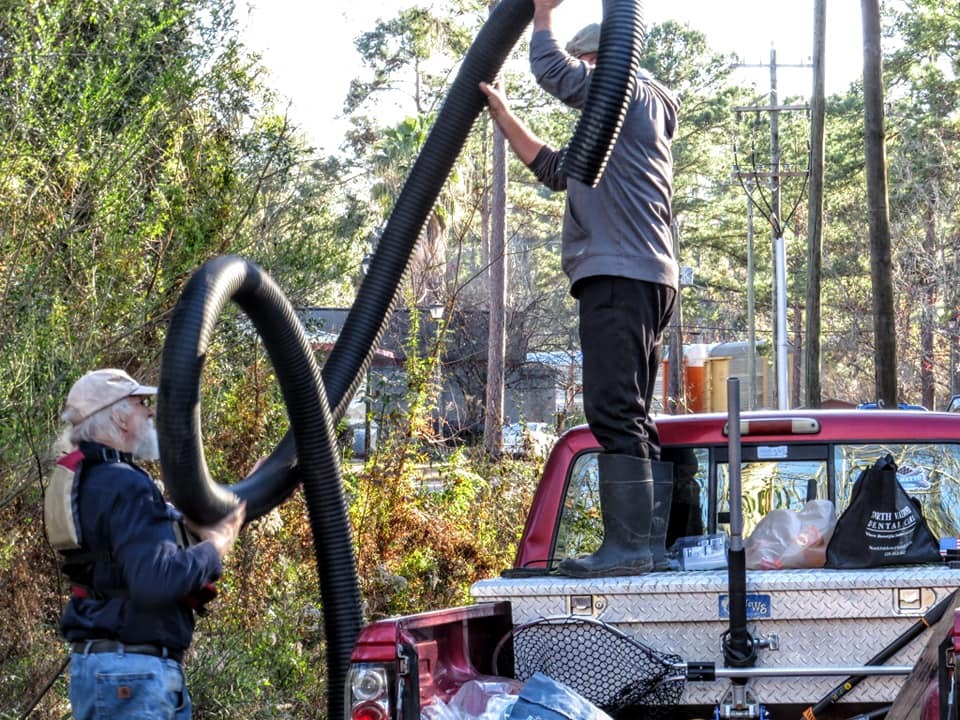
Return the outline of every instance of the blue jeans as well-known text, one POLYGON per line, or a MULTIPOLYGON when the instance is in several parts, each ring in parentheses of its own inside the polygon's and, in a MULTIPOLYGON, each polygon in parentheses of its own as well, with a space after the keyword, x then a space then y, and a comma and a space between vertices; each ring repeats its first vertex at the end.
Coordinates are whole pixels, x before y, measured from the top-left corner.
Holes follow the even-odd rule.
POLYGON ((130 718, 141 720, 190 720, 192 708, 181 665, 170 659, 120 651, 101 653, 71 653, 70 699, 74 720, 100 720, 130 718))

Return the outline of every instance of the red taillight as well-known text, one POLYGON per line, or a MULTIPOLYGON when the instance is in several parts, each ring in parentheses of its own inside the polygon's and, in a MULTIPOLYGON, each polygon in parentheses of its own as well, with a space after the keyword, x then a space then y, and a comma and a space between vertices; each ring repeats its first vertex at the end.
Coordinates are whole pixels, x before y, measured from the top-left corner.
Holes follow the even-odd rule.
POLYGON ((390 671, 386 665, 376 664, 354 664, 348 674, 346 689, 347 708, 349 709, 349 720, 389 720, 391 712, 390 703, 390 671))
POLYGON ((352 711, 352 720, 387 720, 387 711, 382 705, 376 702, 364 702, 353 706, 352 711))

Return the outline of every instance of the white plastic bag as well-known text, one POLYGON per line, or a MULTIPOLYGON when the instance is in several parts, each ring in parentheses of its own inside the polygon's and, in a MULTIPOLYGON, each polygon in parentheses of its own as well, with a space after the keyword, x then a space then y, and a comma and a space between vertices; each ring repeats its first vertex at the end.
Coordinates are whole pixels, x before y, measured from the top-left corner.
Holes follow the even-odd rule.
POLYGON ((830 500, 817 499, 808 501, 800 511, 772 510, 764 516, 744 543, 747 569, 817 568, 825 566, 826 549, 837 523, 837 517, 834 505, 830 500))
POLYGON ((522 686, 521 682, 513 679, 488 676, 465 682, 446 703, 438 699, 421 710, 421 720, 504 720, 515 701, 522 686))

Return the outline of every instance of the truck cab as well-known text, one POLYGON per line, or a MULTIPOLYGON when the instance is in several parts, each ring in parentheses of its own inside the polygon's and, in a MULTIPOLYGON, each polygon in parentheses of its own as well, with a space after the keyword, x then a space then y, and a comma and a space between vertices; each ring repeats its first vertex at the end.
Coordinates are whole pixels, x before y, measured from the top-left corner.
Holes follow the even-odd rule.
MULTIPOLYGON (((831 410, 744 414, 741 419, 741 470, 745 537, 768 511, 775 509, 800 510, 808 500, 819 498, 834 502, 838 515, 846 508, 854 484, 860 473, 886 454, 891 454, 898 465, 898 478, 909 494, 921 501, 925 518, 936 537, 956 536, 960 523, 960 426, 949 414, 891 411, 831 410)), ((517 556, 517 568, 554 568, 562 558, 592 552, 599 544, 602 532, 598 514, 596 459, 600 449, 586 426, 569 431, 552 453, 532 505, 517 556)), ((664 460, 674 464, 674 485, 689 489, 704 530, 709 534, 724 529, 729 521, 729 488, 727 415, 721 414, 662 416, 658 421, 664 460)), ((668 533, 668 542, 689 532, 675 512, 668 533)))

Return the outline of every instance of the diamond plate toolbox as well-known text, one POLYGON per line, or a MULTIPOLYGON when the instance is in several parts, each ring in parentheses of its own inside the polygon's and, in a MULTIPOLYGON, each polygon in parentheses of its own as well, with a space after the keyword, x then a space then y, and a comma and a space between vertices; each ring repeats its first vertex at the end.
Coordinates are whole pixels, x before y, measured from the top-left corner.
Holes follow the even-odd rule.
MULTIPOLYGON (((754 639, 760 643, 756 667, 850 667, 865 664, 960 584, 960 570, 931 565, 857 570, 784 570, 747 572, 747 626, 754 639)), ((482 580, 474 585, 471 592, 476 601, 510 600, 515 626, 555 616, 582 616, 605 622, 660 653, 677 656, 684 662, 715 662, 718 669, 724 667, 721 636, 729 627, 727 570, 689 572, 665 572, 619 578, 579 579, 550 576, 482 580)), ((789 678, 752 678, 749 686, 761 703, 815 703, 844 680, 836 676, 789 678)), ((842 702, 892 702, 904 680, 903 676, 869 677, 843 698, 842 702)), ((681 704, 715 704, 724 693, 730 680, 721 679, 711 682, 685 682, 681 704)), ((890 665, 913 665, 928 641, 929 633, 923 633, 888 661, 890 665)), ((584 672, 577 691, 590 699, 592 668, 584 672)), ((541 668, 521 667, 523 653, 518 653, 517 676, 522 678, 541 668)))

